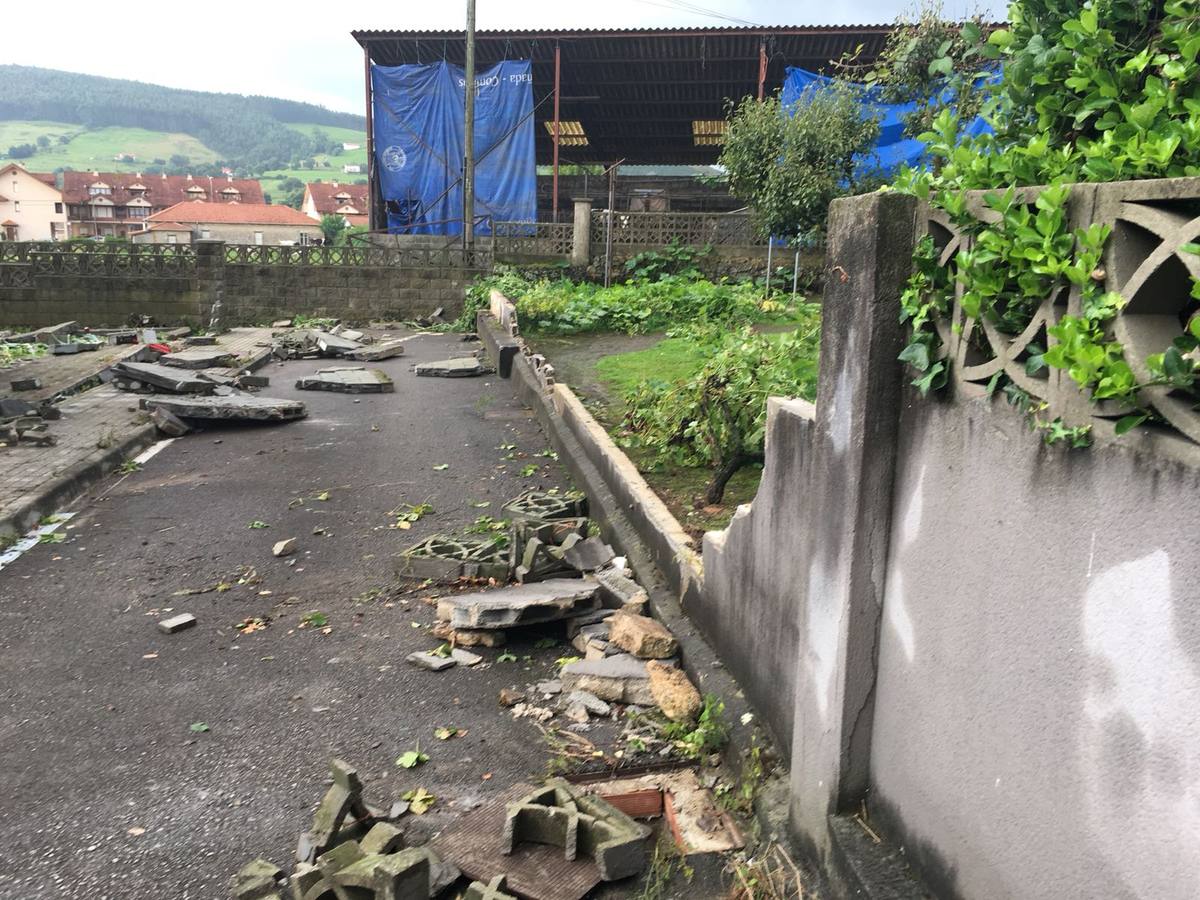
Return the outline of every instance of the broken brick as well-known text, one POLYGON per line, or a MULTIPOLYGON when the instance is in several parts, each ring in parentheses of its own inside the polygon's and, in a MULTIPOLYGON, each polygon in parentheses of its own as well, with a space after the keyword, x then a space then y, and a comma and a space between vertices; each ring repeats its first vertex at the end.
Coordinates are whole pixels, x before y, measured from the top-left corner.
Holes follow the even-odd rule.
POLYGON ((625 650, 642 659, 665 659, 674 656, 678 651, 678 642, 667 628, 657 621, 651 618, 621 611, 608 620, 609 635, 608 640, 625 650))

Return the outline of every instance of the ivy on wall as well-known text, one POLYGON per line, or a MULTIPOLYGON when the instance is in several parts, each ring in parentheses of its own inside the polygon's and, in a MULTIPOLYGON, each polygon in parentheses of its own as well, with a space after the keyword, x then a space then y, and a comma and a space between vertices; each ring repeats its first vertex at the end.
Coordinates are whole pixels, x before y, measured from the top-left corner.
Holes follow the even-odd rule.
MULTIPOLYGON (((1032 346, 1025 365, 1031 375, 1046 366, 1062 370, 1095 401, 1111 401, 1130 410, 1116 425, 1119 434, 1155 416, 1138 393, 1150 385, 1165 385, 1196 396, 1200 323, 1193 308, 1174 342, 1144 361, 1151 378, 1138 380, 1110 326, 1126 300, 1104 288, 1103 251, 1111 229, 1099 223, 1071 231, 1067 211, 1070 183, 1200 175, 1200 0, 1089 0, 1017 0, 1010 7, 1008 28, 993 31, 986 40, 1002 59, 1003 73, 984 109, 996 133, 960 140, 958 119, 950 109, 939 112, 930 131, 922 134, 932 161, 931 169, 902 171, 894 187, 915 194, 943 213, 966 240, 946 266, 929 236, 916 247, 913 275, 902 298, 902 317, 912 327, 911 339, 900 357, 915 370, 914 384, 924 393, 946 384, 949 364, 936 326, 952 315, 956 291, 962 312, 1006 335, 1021 334, 1044 299, 1073 286, 1079 295, 1079 315, 1063 315, 1047 328, 1048 346, 1032 346), (986 189, 987 222, 970 209, 964 191, 986 189), (1047 184, 1030 202, 1013 188, 1047 184)), ((1082 444, 1088 427, 1038 418, 1045 404, 1027 395, 1016 399, 1049 440, 1082 444)), ((1011 401, 1017 393, 998 373, 988 390, 1005 388, 1011 401)), ((1200 283, 1191 294, 1200 300, 1200 283)))

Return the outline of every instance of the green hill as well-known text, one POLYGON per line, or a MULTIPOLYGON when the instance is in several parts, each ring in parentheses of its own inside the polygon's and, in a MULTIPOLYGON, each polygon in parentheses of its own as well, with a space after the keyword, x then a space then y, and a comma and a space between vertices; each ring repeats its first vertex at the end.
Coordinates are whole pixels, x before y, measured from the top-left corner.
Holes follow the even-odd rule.
POLYGON ((365 123, 362 116, 332 111, 316 105, 268 97, 188 91, 137 82, 24 66, 0 65, 0 153, 41 171, 62 167, 186 171, 216 175, 223 164, 244 175, 288 169, 319 160, 331 163, 327 172, 341 173, 341 164, 360 161, 357 156, 338 162, 343 142, 365 143, 365 123), (134 160, 119 163, 114 156, 130 154, 134 160), (48 138, 49 146, 38 147, 37 138, 48 138))

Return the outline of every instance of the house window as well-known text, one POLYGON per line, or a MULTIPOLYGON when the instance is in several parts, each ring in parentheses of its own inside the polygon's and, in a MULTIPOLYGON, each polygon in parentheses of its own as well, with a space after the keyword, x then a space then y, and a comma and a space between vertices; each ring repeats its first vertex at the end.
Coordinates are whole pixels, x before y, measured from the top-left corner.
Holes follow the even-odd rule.
POLYGON ((13 201, 14 212, 19 214, 20 210, 20 201, 13 201))
POLYGON ((111 194, 111 188, 106 185, 94 185, 89 188, 89 196, 95 196, 107 195, 111 194))
POLYGON ((263 236, 263 232, 254 232, 254 244, 260 246, 264 244, 263 236))
POLYGON ((174 234, 168 234, 167 237, 167 244, 177 244, 177 236, 174 234))
POLYGON ((114 218, 113 207, 109 206, 98 205, 93 208, 93 211, 95 218, 114 218))
POLYGON ((139 218, 148 216, 149 212, 149 207, 133 206, 129 206, 127 209, 128 217, 133 218, 139 218))
POLYGON ((205 229, 201 229, 200 234, 201 239, 211 239, 211 232, 205 229))
POLYGON ((63 202, 54 202, 54 212, 57 214, 63 214, 63 202))
POLYGON ((299 238, 299 242, 301 246, 307 246, 311 245, 312 241, 311 235, 307 232, 301 232, 299 238))

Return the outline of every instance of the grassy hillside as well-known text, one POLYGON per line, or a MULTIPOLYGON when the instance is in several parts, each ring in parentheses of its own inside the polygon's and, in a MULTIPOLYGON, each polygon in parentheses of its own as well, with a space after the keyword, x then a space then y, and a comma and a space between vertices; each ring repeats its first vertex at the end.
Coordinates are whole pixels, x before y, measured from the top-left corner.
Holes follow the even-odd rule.
POLYGON ((15 161, 34 171, 52 171, 58 168, 69 168, 77 170, 95 169, 109 171, 142 171, 157 160, 166 161, 173 155, 186 156, 192 164, 211 164, 219 160, 219 155, 190 134, 159 132, 139 128, 107 127, 89 130, 83 126, 57 122, 0 120, 0 161, 7 161, 6 153, 10 146, 28 143, 35 144, 38 136, 50 137, 51 145, 45 149, 39 148, 34 156, 15 161), (134 162, 118 162, 113 158, 119 154, 133 154, 134 162), (59 143, 60 136, 70 136, 69 144, 59 143))
MULTIPOLYGON (((241 173, 295 166, 296 162, 330 150, 329 144, 312 139, 316 128, 357 132, 366 125, 361 115, 333 111, 315 105, 267 97, 180 90, 136 81, 106 78, 57 70, 0 64, 0 121, 66 123, 90 134, 108 128, 139 129, 171 136, 186 133, 207 149, 206 160, 216 155, 241 173)), ((102 135, 95 148, 83 148, 95 156, 110 146, 102 135)), ((138 154, 136 148, 118 147, 112 151, 138 154)), ((149 153, 149 157, 161 156, 162 144, 149 153)), ((0 145, 0 152, 7 151, 10 142, 0 145)))

